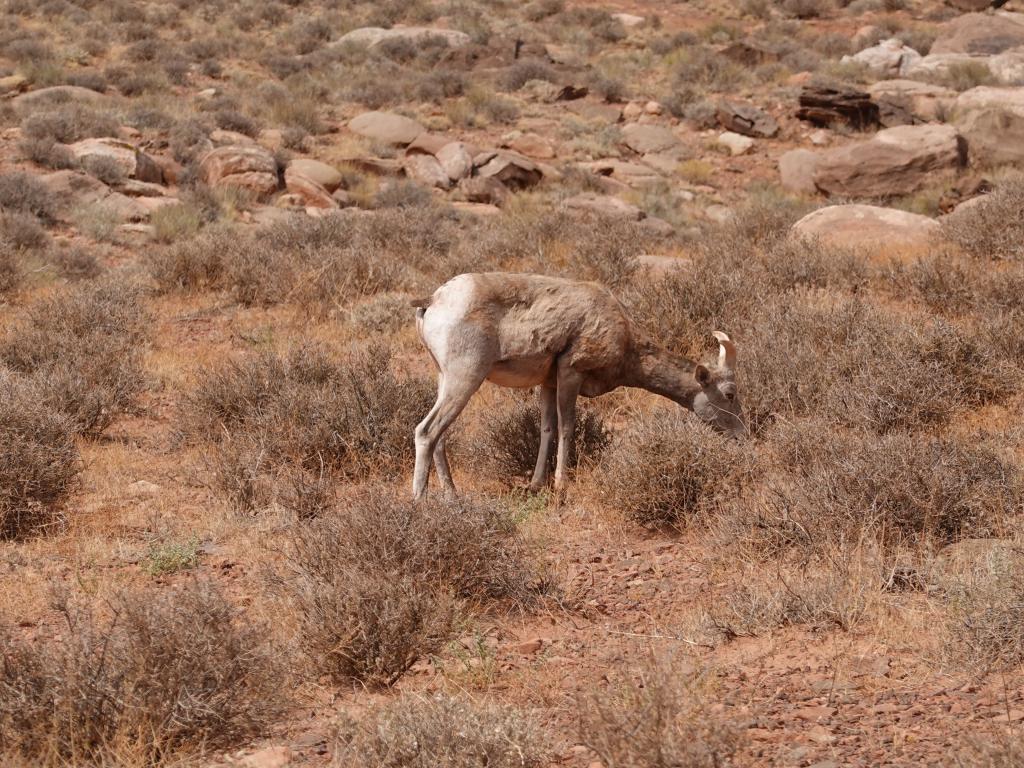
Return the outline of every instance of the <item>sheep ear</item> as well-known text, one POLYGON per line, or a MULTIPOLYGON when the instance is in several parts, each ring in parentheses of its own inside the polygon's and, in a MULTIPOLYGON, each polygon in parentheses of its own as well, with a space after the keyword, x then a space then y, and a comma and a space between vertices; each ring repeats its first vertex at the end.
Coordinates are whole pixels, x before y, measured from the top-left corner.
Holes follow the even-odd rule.
POLYGON ((695 367, 694 374, 695 379, 700 386, 703 387, 707 386, 711 381, 711 374, 708 368, 703 365, 699 364, 695 367))
POLYGON ((718 341, 720 346, 719 357, 719 367, 726 371, 734 371, 736 362, 736 349, 735 345, 727 334, 721 331, 714 331, 713 335, 718 341))

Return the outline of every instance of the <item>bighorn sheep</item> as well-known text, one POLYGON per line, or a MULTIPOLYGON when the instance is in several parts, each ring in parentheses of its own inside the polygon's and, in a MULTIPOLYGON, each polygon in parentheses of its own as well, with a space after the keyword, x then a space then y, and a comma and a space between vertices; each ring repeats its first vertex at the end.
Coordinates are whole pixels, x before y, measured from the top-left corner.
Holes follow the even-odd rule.
POLYGON ((559 432, 554 487, 562 489, 575 426, 575 408, 578 395, 593 397, 622 386, 639 387, 676 401, 718 430, 737 436, 746 432, 734 379, 736 348, 725 332, 713 332, 721 347, 716 370, 673 355, 660 348, 628 319, 624 308, 611 292, 598 284, 528 274, 480 273, 458 275, 439 287, 430 298, 415 301, 418 331, 440 372, 437 402, 415 430, 414 498, 421 498, 426 490, 432 460, 446 495, 455 491, 445 449, 445 434, 484 380, 512 388, 540 387, 541 442, 530 488, 538 491, 546 482, 556 423, 559 432))

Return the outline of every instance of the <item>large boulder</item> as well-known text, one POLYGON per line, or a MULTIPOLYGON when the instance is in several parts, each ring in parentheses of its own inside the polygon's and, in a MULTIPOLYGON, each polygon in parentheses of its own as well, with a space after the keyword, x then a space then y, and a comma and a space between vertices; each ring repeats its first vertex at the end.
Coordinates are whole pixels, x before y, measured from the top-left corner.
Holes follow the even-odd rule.
POLYGON ((915 63, 909 72, 910 76, 945 76, 951 74, 955 69, 967 66, 986 69, 996 81, 1006 85, 1018 85, 1024 82, 1024 46, 1018 46, 994 55, 963 53, 931 53, 915 63))
POLYGON ((623 127, 621 131, 623 142, 627 147, 640 154, 663 152, 674 149, 680 146, 680 139, 668 128, 660 125, 632 123, 623 127))
POLYGON ((341 172, 332 166, 317 160, 309 158, 294 158, 288 165, 289 170, 315 182, 326 189, 330 194, 341 186, 343 178, 341 172))
POLYGON ((464 142, 449 142, 439 149, 435 156, 441 167, 452 182, 457 182, 471 174, 473 167, 473 157, 469 147, 464 142))
POLYGON ((825 207, 812 212, 795 223, 791 232, 800 237, 818 239, 831 245, 850 247, 877 246, 904 248, 911 246, 927 246, 941 230, 940 224, 931 218, 901 210, 868 205, 850 204, 825 207))
POLYGON ((87 174, 69 170, 62 170, 37 177, 45 186, 56 206, 55 215, 56 219, 65 223, 71 222, 76 210, 88 207, 102 200, 110 194, 109 188, 99 180, 87 174))
POLYGON ((1024 46, 1019 46, 1015 48, 1009 49, 989 58, 986 63, 990 71, 997 80, 1008 85, 1024 85, 1024 46))
POLYGON ((972 162, 990 165, 1024 163, 1024 88, 1001 88, 980 86, 961 93, 955 103, 953 121, 966 140, 972 162))
POLYGON ((862 64, 876 73, 888 76, 905 76, 912 68, 914 64, 922 58, 920 53, 906 45, 898 38, 890 38, 850 56, 842 56, 842 63, 853 62, 862 64))
POLYGON ((307 174, 302 165, 298 165, 293 161, 286 169, 284 175, 285 185, 288 193, 300 199, 303 207, 330 209, 337 208, 337 203, 332 196, 330 190, 315 178, 307 174))
POLYGON ((999 11, 993 13, 971 13, 960 16, 948 22, 929 50, 931 54, 955 53, 993 55, 1024 44, 1024 14, 999 11))
POLYGON ((954 126, 931 124, 890 128, 880 131, 867 141, 858 142, 821 153, 813 173, 813 181, 816 188, 828 195, 854 197, 882 197, 912 193, 926 184, 934 174, 946 172, 954 172, 965 165, 967 152, 964 141, 954 126))
POLYGON ((373 48, 387 41, 402 40, 418 45, 422 45, 443 40, 448 47, 459 47, 467 45, 471 42, 470 36, 466 33, 456 30, 425 27, 395 27, 391 28, 365 27, 350 31, 337 40, 336 45, 355 45, 373 48))
POLYGON ((517 153, 502 151, 496 152, 492 151, 481 154, 474 158, 474 165, 478 176, 486 178, 494 178, 510 189, 525 189, 536 185, 543 179, 544 173, 540 166, 531 160, 517 153))
POLYGON ((406 156, 404 163, 406 175, 411 179, 429 187, 436 187, 440 189, 447 189, 450 185, 450 179, 448 174, 442 167, 437 158, 432 155, 418 153, 406 156))
POLYGON ((508 188, 494 177, 479 177, 464 178, 457 187, 467 202, 499 206, 507 200, 510 194, 508 188))
POLYGON ((778 162, 782 186, 789 191, 801 194, 814 194, 818 191, 814 181, 814 176, 819 162, 820 154, 806 149, 796 149, 785 153, 780 157, 778 162))
POLYGON ((126 177, 149 183, 162 184, 164 180, 161 168, 154 160, 131 144, 119 139, 106 137, 85 139, 68 146, 77 160, 85 166, 95 159, 104 159, 117 165, 126 177))
POLYGON ((886 103, 898 105, 906 109, 915 117, 925 122, 937 120, 939 116, 947 112, 957 97, 956 92, 950 89, 913 80, 894 79, 879 81, 869 86, 867 90, 874 102, 881 104, 886 103))
POLYGON ((12 106, 19 111, 26 112, 71 103, 92 105, 96 106, 101 104, 107 99, 104 94, 84 87, 68 85, 59 85, 26 92, 11 100, 12 106))
POLYGON ((420 124, 410 118, 390 112, 372 111, 360 115, 352 119, 348 125, 349 130, 370 139, 398 145, 407 145, 414 141, 424 130, 420 124))
POLYGON ((263 148, 255 145, 216 148, 204 155, 200 162, 199 171, 200 177, 207 185, 217 188, 237 188, 249 191, 258 200, 266 200, 278 190, 278 177, 276 160, 270 152, 263 148))

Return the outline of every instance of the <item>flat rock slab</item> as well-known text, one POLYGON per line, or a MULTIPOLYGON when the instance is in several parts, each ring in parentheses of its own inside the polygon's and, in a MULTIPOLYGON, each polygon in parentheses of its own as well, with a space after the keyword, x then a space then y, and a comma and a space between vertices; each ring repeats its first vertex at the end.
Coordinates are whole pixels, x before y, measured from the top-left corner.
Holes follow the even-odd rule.
POLYGON ((295 158, 288 164, 288 169, 303 176, 315 182, 326 189, 330 193, 339 188, 343 179, 341 172, 333 166, 311 158, 295 158))
POLYGON ((741 102, 728 100, 722 100, 719 104, 717 110, 717 118, 720 125, 728 131, 746 136, 764 138, 774 137, 779 132, 779 126, 776 120, 766 112, 753 105, 741 102))
POLYGON ((890 38, 874 46, 862 50, 851 56, 843 56, 841 61, 845 63, 850 62, 858 63, 877 73, 890 76, 905 76, 922 57, 920 53, 906 45, 898 38, 890 38))
POLYGON ((466 33, 456 30, 427 27, 395 27, 386 29, 377 27, 366 27, 350 31, 337 40, 335 45, 349 44, 365 46, 371 48, 378 46, 386 41, 397 40, 404 40, 418 44, 437 39, 443 39, 449 47, 461 47, 467 45, 471 42, 470 36, 466 33))
POLYGON ((622 128, 623 143, 629 148, 642 155, 650 153, 662 152, 677 147, 681 144, 680 140, 671 129, 663 126, 647 124, 631 123, 622 128))
POLYGON ((874 246, 897 247, 927 245, 941 232, 941 225, 934 219, 901 210, 869 205, 852 204, 831 206, 814 211, 796 222, 791 229, 796 236, 816 238, 831 245, 846 247, 874 246))
POLYGON ((587 192, 576 195, 564 200, 562 204, 565 209, 571 211, 593 213, 603 216, 639 221, 646 215, 639 208, 616 197, 587 192))
POLYGON ((881 197, 909 194, 923 187, 932 175, 943 172, 953 173, 966 164, 966 144, 955 127, 930 123, 929 125, 903 126, 882 130, 869 140, 848 145, 821 153, 817 158, 813 176, 814 186, 825 194, 852 197, 881 197))
POLYGON ((951 106, 957 97, 957 93, 950 89, 913 80, 895 79, 891 80, 883 80, 868 86, 867 90, 872 100, 881 105, 884 102, 899 104, 905 107, 916 117, 926 122, 936 120, 939 114, 951 106))
POLYGON ((348 127, 353 132, 371 139, 399 145, 408 145, 424 132, 423 127, 413 119, 390 112, 374 111, 359 115, 349 122, 348 127))

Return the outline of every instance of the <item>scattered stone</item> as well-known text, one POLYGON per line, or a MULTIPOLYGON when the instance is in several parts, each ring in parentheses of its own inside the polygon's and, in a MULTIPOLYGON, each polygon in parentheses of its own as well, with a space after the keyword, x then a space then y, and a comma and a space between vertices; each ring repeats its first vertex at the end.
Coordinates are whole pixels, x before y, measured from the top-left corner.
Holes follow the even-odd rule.
POLYGON ((728 45, 718 53, 723 56, 741 65, 752 68, 765 64, 779 61, 782 55, 781 49, 759 41, 745 40, 743 41, 736 41, 728 45))
POLYGON ((823 152, 817 157, 813 180, 817 189, 829 195, 840 195, 850 197, 881 197, 906 194, 916 191, 926 184, 935 173, 953 172, 963 167, 966 161, 966 147, 962 138, 953 126, 931 124, 891 128, 880 131, 870 139, 823 152))
POLYGON ((361 114, 350 121, 347 127, 353 132, 371 139, 399 145, 407 145, 414 141, 424 130, 420 124, 410 118, 390 112, 374 111, 361 114))
POLYGON ((795 223, 791 231, 797 236, 817 239, 831 245, 846 247, 871 246, 899 247, 928 246, 941 232, 941 225, 932 218, 900 210, 869 205, 850 204, 825 207, 812 212, 795 223))
POLYGON ((999 11, 993 13, 969 13, 955 18, 947 23, 931 47, 929 54, 940 54, 953 53, 993 55, 1020 46, 1024 46, 1024 14, 999 11))
POLYGON ((450 185, 450 178, 437 159, 433 155, 423 154, 413 154, 406 157, 404 163, 406 175, 413 180, 430 187, 435 187, 441 189, 447 189, 450 185))
POLYGON ((168 192, 167 188, 159 184, 148 182, 144 182, 131 178, 125 180, 118 185, 118 191, 128 196, 135 197, 160 197, 167 196, 168 192))
POLYGON ((623 117, 627 120, 635 120, 643 114, 642 106, 636 102, 628 102, 623 109, 623 117))
POLYGON ((775 137, 779 130, 779 125, 772 116, 753 105, 729 100, 723 100, 718 103, 717 118, 720 125, 727 130, 746 136, 765 138, 775 137))
POLYGON ((104 137, 85 139, 68 146, 77 160, 84 162, 91 158, 104 158, 116 163, 126 176, 146 182, 159 184, 163 182, 163 175, 159 166, 148 156, 129 143, 115 138, 104 137))
POLYGON ((905 76, 922 57, 920 53, 906 45, 898 38, 889 38, 872 47, 864 49, 851 56, 842 56, 841 63, 853 62, 865 65, 869 69, 879 74, 890 76, 905 76))
POLYGON ((651 101, 646 102, 643 109, 646 114, 655 116, 663 114, 664 110, 664 106, 659 102, 651 100, 651 101))
POLYGON ((350 31, 337 40, 335 45, 351 44, 373 48, 384 42, 399 39, 422 45, 430 41, 441 39, 450 47, 456 48, 468 45, 471 41, 470 35, 456 30, 425 27, 395 27, 387 29, 376 27, 365 27, 350 31))
POLYGON ((274 747, 266 747, 243 758, 241 762, 244 768, 285 768, 291 764, 293 756, 290 748, 286 746, 278 746, 274 747))
POLYGON ((657 125, 631 123, 623 127, 622 132, 623 142, 626 146, 639 154, 644 154, 660 152, 675 148, 680 145, 680 140, 669 128, 657 125))
POLYGON ((477 175, 484 178, 494 178, 510 189, 516 190, 529 188, 539 183, 543 177, 543 171, 534 161, 513 152, 494 152, 490 158, 485 161, 481 162, 480 156, 474 159, 474 165, 477 169, 477 175))
POLYGON ((968 201, 984 195, 992 191, 992 185, 986 178, 976 175, 970 175, 960 179, 940 197, 938 205, 939 209, 942 213, 950 213, 958 207, 968 201))
POLYGON ((866 130, 876 127, 879 123, 879 110, 868 93, 852 89, 841 90, 824 87, 809 86, 804 87, 799 97, 799 107, 795 116, 820 127, 830 127, 836 124, 846 124, 858 130, 866 130))
POLYGON ((835 708, 822 705, 802 708, 796 710, 795 715, 798 719, 804 720, 810 722, 817 722, 830 719, 835 713, 835 708))
POLYGON ((831 142, 832 134, 828 131, 824 129, 820 129, 811 133, 809 137, 811 143, 817 146, 826 146, 831 142))
POLYGON ((589 89, 584 86, 575 86, 570 84, 562 87, 554 96, 553 101, 574 101, 586 97, 589 93, 589 89))
POLYGON ((106 100, 106 95, 84 87, 68 85, 59 85, 26 92, 15 97, 11 102, 12 106, 19 111, 25 111, 71 103, 98 105, 106 100))
POLYGON ((466 177, 472 172, 473 164, 472 156, 467 145, 461 142, 450 142, 442 147, 436 154, 436 158, 442 169, 452 182, 457 182, 466 177))
MULTIPOLYGON (((609 177, 632 188, 641 188, 659 183, 663 180, 659 173, 654 172, 653 167, 657 167, 664 158, 656 154, 644 156, 644 164, 625 161, 612 158, 589 162, 580 163, 579 167, 601 177, 609 177)), ((679 158, 673 157, 665 161, 673 172, 678 168, 679 158)))
POLYGON ((496 178, 490 177, 475 177, 473 178, 464 178, 459 184, 459 190, 468 202, 500 206, 506 201, 510 194, 508 188, 496 178))
POLYGON ((340 187, 343 179, 341 172, 332 166, 311 158, 296 158, 290 161, 288 168, 319 184, 329 192, 333 192, 340 187))
POLYGON ((618 198, 590 192, 584 192, 565 199, 561 205, 566 209, 572 211, 582 211, 615 218, 622 218, 635 221, 641 220, 646 215, 636 206, 628 203, 618 198))
POLYGON ((547 56, 553 63, 571 67, 582 66, 584 62, 578 48, 571 45, 549 43, 544 45, 544 49, 547 56))
POLYGON ((814 183, 814 174, 818 164, 820 154, 804 149, 798 149, 784 153, 778 160, 782 186, 787 190, 801 194, 815 194, 818 190, 814 183))
POLYGON ((326 209, 332 209, 337 207, 337 203, 331 195, 331 191, 313 177, 308 175, 302 170, 302 166, 297 166, 293 161, 284 172, 284 179, 286 188, 290 194, 299 198, 302 207, 310 207, 326 209))
POLYGON ((727 131, 720 134, 717 140, 718 145, 726 150, 733 156, 738 156, 746 153, 752 150, 755 143, 753 139, 736 133, 727 131))
POLYGON ((436 155, 445 146, 451 142, 449 138, 435 134, 423 132, 413 141, 406 147, 406 155, 418 153, 432 155, 436 155))
POLYGON ((257 200, 265 201, 278 190, 277 164, 272 154, 262 147, 252 145, 216 148, 204 155, 200 162, 199 173, 203 181, 210 186, 219 188, 232 187, 247 190, 253 194, 257 200))
POLYGON ((530 655, 536 653, 541 650, 544 644, 543 640, 540 638, 534 638, 529 640, 515 644, 511 648, 516 652, 525 655, 530 655))

